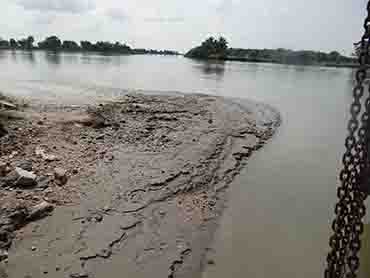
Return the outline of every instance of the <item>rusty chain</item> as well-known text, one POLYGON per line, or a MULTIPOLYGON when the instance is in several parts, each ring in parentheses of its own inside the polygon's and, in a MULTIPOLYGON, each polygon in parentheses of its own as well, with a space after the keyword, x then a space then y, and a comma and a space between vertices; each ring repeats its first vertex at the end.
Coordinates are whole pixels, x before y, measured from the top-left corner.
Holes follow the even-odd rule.
POLYGON ((359 60, 360 66, 356 73, 356 84, 353 90, 353 102, 350 109, 351 115, 348 125, 348 136, 345 141, 346 151, 343 157, 343 168, 340 174, 340 179, 341 183, 337 190, 338 202, 335 208, 336 217, 332 224, 332 228, 334 233, 331 237, 329 243, 331 250, 327 257, 327 267, 325 271, 325 278, 356 278, 357 276, 360 264, 359 253, 361 246, 361 242, 360 237, 364 229, 363 219, 366 209, 364 203, 369 193, 370 177, 370 166, 368 154, 370 153, 370 132, 369 128, 370 102, 370 88, 368 88, 368 96, 364 103, 364 109, 359 123, 358 118, 362 110, 361 99, 364 95, 367 70, 370 60, 369 50, 370 38, 370 0, 367 5, 367 16, 364 23, 365 32, 361 40, 359 52, 359 60))

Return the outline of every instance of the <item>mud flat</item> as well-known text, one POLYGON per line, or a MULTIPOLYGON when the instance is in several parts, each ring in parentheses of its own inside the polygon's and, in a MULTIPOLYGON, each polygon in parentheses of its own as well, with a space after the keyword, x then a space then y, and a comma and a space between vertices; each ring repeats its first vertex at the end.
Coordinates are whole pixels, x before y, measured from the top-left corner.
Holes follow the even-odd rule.
POLYGON ((116 278, 120 277, 200 277, 205 264, 207 249, 211 244, 218 221, 227 201, 227 190, 234 178, 247 163, 250 156, 264 145, 273 135, 280 122, 280 114, 268 105, 243 101, 243 105, 236 100, 198 94, 166 95, 129 94, 116 100, 86 107, 72 106, 61 109, 52 105, 33 107, 14 114, 8 124, 8 134, 0 139, 0 277, 23 278, 51 277, 55 278, 102 277, 116 278))

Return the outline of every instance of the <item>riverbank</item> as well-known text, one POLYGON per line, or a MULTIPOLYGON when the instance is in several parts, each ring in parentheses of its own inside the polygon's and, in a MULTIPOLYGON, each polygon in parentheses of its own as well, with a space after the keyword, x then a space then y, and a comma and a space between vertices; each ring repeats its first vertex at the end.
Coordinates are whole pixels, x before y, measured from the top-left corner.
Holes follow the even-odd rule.
POLYGON ((227 198, 226 189, 254 152, 263 146, 273 134, 280 122, 280 117, 277 111, 268 106, 250 102, 245 105, 219 97, 200 95, 180 95, 168 96, 132 94, 113 101, 83 109, 75 106, 61 108, 51 105, 38 107, 14 114, 18 120, 9 123, 9 134, 1 139, 1 159, 4 163, 0 200, 2 207, 0 222, 2 251, 0 272, 5 277, 100 277, 104 275, 121 278, 123 273, 131 277, 197 277, 206 263, 204 256, 212 238, 227 198))
POLYGON ((38 52, 43 52, 56 55, 59 54, 78 54, 91 55, 114 56, 137 55, 148 55, 171 56, 178 56, 182 55, 178 52, 169 50, 160 50, 139 48, 131 49, 128 51, 106 51, 93 49, 89 50, 78 49, 72 50, 74 49, 64 49, 52 50, 36 48, 29 49, 13 48, 15 49, 9 48, 0 48, 0 52, 8 51, 11 52, 24 52, 32 54, 38 52))
POLYGON ((279 64, 283 65, 302 66, 309 66, 322 67, 343 68, 358 68, 358 64, 354 64, 350 63, 346 64, 342 63, 330 63, 308 64, 304 64, 284 63, 269 59, 257 59, 242 57, 220 57, 216 59, 210 58, 202 58, 204 59, 187 57, 187 58, 192 59, 204 61, 208 61, 213 62, 211 61, 220 62, 233 61, 237 62, 256 63, 262 63, 279 64))
POLYGON ((309 64, 301 64, 285 63, 281 63, 281 62, 268 59, 255 59, 239 57, 227 57, 222 60, 227 61, 235 61, 242 62, 261 63, 265 63, 293 65, 310 66, 325 67, 344 68, 357 68, 359 64, 353 64, 347 63, 349 64, 341 63, 329 63, 309 64))

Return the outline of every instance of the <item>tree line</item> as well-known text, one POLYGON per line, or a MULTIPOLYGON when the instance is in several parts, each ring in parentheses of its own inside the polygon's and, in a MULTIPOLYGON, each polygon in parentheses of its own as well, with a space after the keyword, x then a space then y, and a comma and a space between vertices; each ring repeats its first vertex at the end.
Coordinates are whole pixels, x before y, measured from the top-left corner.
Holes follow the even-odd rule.
POLYGON ((358 61, 353 57, 342 56, 338 51, 332 51, 328 53, 318 51, 304 50, 296 51, 288 49, 278 48, 280 49, 239 49, 232 48, 228 50, 228 55, 230 59, 238 59, 239 57, 254 62, 266 62, 286 64, 311 65, 343 65, 347 64, 349 65, 354 64, 358 61))
POLYGON ((278 48, 280 49, 253 49, 233 48, 229 48, 227 40, 222 37, 216 40, 213 36, 200 43, 202 44, 192 49, 185 54, 186 57, 200 59, 208 59, 231 60, 253 62, 264 62, 288 64, 317 65, 355 65, 357 61, 355 57, 347 57, 342 55, 336 51, 332 51, 328 53, 317 51, 304 50, 300 51, 296 51, 288 49, 278 48))
POLYGON ((220 38, 216 39, 213 37, 209 37, 209 38, 204 41, 203 41, 201 45, 192 49, 185 54, 185 57, 193 58, 206 59, 225 59, 227 56, 228 44, 227 40, 223 37, 218 37, 220 38))
POLYGON ((78 43, 72 40, 65 40, 63 41, 56 36, 50 36, 43 40, 35 44, 35 40, 33 36, 29 36, 29 37, 16 40, 12 38, 11 40, 0 39, 0 49, 27 50, 42 50, 58 52, 59 51, 80 52, 78 51, 89 52, 116 53, 123 54, 148 54, 171 55, 179 55, 179 53, 175 51, 167 50, 139 49, 132 48, 125 43, 104 41, 98 41, 95 43, 88 41, 82 41, 78 43))

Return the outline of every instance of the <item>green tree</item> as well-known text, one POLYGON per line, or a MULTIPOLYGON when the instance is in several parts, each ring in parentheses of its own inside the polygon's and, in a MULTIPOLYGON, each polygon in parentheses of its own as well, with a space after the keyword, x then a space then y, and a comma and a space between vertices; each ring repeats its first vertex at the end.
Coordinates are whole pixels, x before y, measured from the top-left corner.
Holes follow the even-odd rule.
POLYGON ((10 46, 10 48, 15 49, 18 47, 18 44, 15 39, 11 38, 9 42, 10 46))
POLYGON ((0 49, 8 49, 10 45, 9 46, 9 41, 5 40, 1 38, 0 39, 0 49))
POLYGON ((25 39, 20 39, 19 41, 18 39, 18 44, 21 49, 26 49, 27 44, 27 40, 25 39))
POLYGON ((225 55, 228 48, 228 44, 227 40, 223 37, 221 36, 216 43, 217 52, 223 54, 221 55, 225 55))
POLYGON ((337 62, 340 58, 341 57, 340 53, 336 51, 333 51, 329 53, 328 57, 331 63, 332 62, 337 62))
POLYGON ((67 41, 69 40, 65 41, 64 41, 62 45, 62 49, 64 50, 71 51, 76 51, 80 49, 80 47, 77 43, 73 41, 67 41))
POLYGON ((228 44, 227 40, 225 38, 221 37, 217 40, 213 37, 209 37, 199 46, 190 50, 185 56, 187 57, 196 58, 200 58, 204 59, 211 58, 222 59, 226 57, 227 56, 228 44))
POLYGON ((92 51, 93 49, 93 44, 91 42, 87 41, 82 41, 80 42, 81 48, 85 51, 92 51))
POLYGON ((42 49, 53 51, 57 51, 61 49, 62 44, 60 39, 56 36, 52 36, 47 38, 43 41, 38 43, 39 48, 42 49))
POLYGON ((28 36, 28 38, 26 40, 26 48, 30 50, 33 49, 33 45, 34 41, 35 41, 33 36, 28 36))
POLYGON ((248 57, 248 58, 253 59, 253 60, 258 59, 259 54, 258 50, 253 49, 253 50, 250 51, 248 57))

